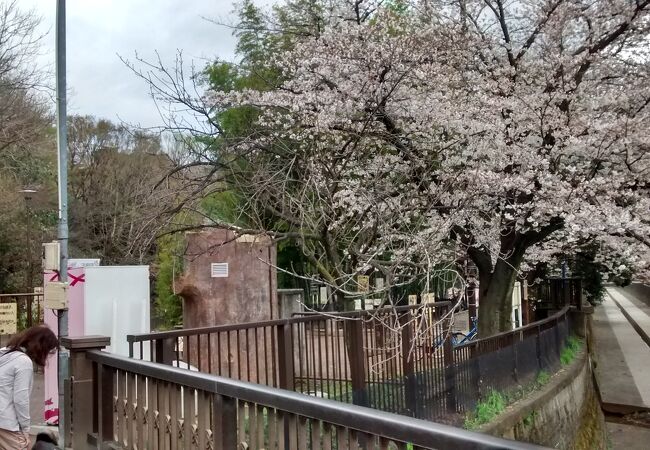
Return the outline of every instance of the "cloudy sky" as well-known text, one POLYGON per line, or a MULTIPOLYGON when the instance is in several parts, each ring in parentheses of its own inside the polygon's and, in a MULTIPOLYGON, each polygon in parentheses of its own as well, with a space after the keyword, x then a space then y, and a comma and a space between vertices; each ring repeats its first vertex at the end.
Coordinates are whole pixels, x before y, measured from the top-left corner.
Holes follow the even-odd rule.
MULTIPOLYGON (((217 57, 227 60, 234 60, 234 50, 235 42, 230 29, 207 21, 204 16, 223 23, 232 23, 233 0, 67 0, 67 65, 69 96, 69 114, 89 114, 117 121, 121 120, 147 127, 159 125, 160 120, 154 104, 148 94, 146 84, 133 75, 120 60, 118 55, 132 61, 135 53, 146 59, 153 59, 157 50, 165 62, 173 63, 177 50, 182 50, 186 61, 193 60, 199 68, 207 61, 217 57)), ((43 64, 54 70, 54 33, 56 10, 56 0, 19 0, 20 8, 33 9, 42 17, 42 31, 48 33, 43 42, 43 64)))

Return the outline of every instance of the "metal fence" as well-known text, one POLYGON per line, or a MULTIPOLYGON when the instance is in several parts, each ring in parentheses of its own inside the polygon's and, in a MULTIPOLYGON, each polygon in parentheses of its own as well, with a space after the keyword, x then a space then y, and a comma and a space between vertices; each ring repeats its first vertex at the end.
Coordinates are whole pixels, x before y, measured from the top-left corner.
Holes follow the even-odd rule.
POLYGON ((568 306, 548 318, 519 329, 454 347, 449 334, 451 316, 448 301, 424 306, 401 307, 359 312, 309 315, 280 320, 126 336, 130 346, 130 356, 235 379, 271 386, 414 417, 456 424, 492 389, 508 390, 530 381, 542 370, 553 372, 559 365, 559 356, 569 333, 568 306))
POLYGON ((74 448, 201 449, 301 450, 440 449, 533 449, 542 447, 497 438, 447 426, 325 399, 307 396, 285 390, 175 368, 165 365, 122 357, 96 350, 108 344, 108 338, 66 338, 64 343, 71 351, 72 383, 72 442, 74 448))
POLYGON ((566 305, 571 305, 576 307, 576 309, 581 310, 582 304, 582 280, 579 278, 549 278, 538 284, 528 287, 529 294, 536 307, 535 315, 537 319, 543 319, 564 307, 566 305))
POLYGON ((426 379, 428 383, 442 383, 444 331, 440 320, 450 306, 447 301, 422 307, 410 306, 358 312, 307 315, 280 320, 127 336, 131 356, 236 379, 287 389, 356 404, 373 406, 379 409, 411 415, 405 388, 407 377, 417 372, 430 374, 426 379))
POLYGON ((454 348, 454 364, 450 367, 447 376, 454 380, 450 385, 455 391, 448 393, 448 397, 457 403, 450 408, 459 412, 471 410, 475 407, 479 399, 484 398, 491 390, 508 391, 532 383, 540 372, 545 371, 550 374, 560 369, 560 357, 571 331, 570 314, 571 307, 566 306, 558 312, 547 318, 515 330, 470 342, 454 348))

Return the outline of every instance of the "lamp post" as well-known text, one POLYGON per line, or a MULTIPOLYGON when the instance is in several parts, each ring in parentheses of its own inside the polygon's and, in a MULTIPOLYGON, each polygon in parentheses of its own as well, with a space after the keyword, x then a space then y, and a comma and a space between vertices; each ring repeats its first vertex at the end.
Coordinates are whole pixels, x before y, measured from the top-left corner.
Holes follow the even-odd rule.
MULTIPOLYGON (((67 282, 68 250, 68 197, 67 193, 68 163, 67 124, 66 77, 66 0, 57 0, 56 19, 56 107, 58 170, 58 198, 59 202, 58 229, 58 239, 60 246, 60 262, 59 266, 60 274, 59 280, 63 283, 67 282)), ((65 449, 69 424, 65 423, 66 416, 65 383, 69 376, 69 350, 60 346, 58 353, 58 366, 59 426, 60 446, 65 449)), ((62 309, 58 315, 58 334, 60 339, 68 336, 68 309, 62 309)))

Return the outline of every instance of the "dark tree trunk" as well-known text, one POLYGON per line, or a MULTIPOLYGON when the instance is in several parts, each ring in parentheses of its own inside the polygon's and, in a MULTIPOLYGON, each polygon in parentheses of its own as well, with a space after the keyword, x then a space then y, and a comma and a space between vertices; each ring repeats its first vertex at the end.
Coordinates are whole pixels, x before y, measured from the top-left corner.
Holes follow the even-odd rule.
POLYGON ((512 303, 512 293, 519 264, 513 266, 511 261, 499 260, 495 266, 492 272, 485 273, 479 272, 480 291, 479 302, 479 314, 478 329, 480 337, 486 337, 494 334, 512 329, 511 317, 512 303))
POLYGON ((473 239, 468 233, 463 237, 468 245, 468 254, 479 269, 479 283, 480 283, 478 332, 480 337, 486 337, 511 329, 512 293, 518 271, 527 249, 543 240, 564 226, 563 218, 554 218, 549 221, 549 224, 537 231, 532 231, 522 234, 511 228, 502 233, 499 254, 509 256, 505 258, 499 258, 493 268, 488 248, 482 247, 471 246, 473 239))

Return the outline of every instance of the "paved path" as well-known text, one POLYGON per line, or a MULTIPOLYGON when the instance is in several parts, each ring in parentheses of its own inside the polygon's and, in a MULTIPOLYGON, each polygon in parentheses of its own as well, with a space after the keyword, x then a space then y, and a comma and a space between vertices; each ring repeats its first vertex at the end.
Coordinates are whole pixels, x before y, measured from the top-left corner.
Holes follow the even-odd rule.
POLYGON ((650 409, 650 378, 647 373, 650 368, 650 348, 643 338, 643 333, 650 334, 650 307, 633 297, 624 289, 608 287, 603 304, 596 308, 594 319, 594 339, 596 355, 596 377, 600 391, 604 410, 612 412, 630 412, 650 409))
MULTIPOLYGON (((620 420, 640 414, 648 415, 642 411, 650 411, 650 286, 635 284, 625 288, 608 287, 603 304, 597 307, 594 314, 593 331, 596 365, 595 372, 603 408, 606 413, 625 416, 615 419, 620 420)), ((650 448, 650 429, 646 426, 633 426, 629 424, 608 422, 607 427, 612 449, 639 450, 650 448)))

